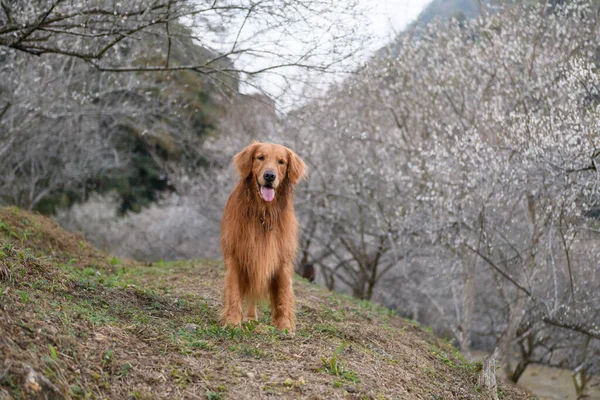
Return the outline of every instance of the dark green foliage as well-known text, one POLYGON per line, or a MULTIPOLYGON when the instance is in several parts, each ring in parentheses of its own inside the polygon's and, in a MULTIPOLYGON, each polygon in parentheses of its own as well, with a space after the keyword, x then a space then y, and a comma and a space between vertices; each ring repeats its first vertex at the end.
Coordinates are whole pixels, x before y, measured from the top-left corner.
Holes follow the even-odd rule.
MULTIPOLYGON (((194 71, 156 72, 138 72, 133 75, 137 81, 136 85, 122 86, 121 75, 99 72, 74 59, 78 73, 85 74, 87 78, 85 85, 78 81, 69 87, 70 91, 78 95, 90 98, 98 116, 91 122, 106 140, 105 149, 109 157, 116 157, 123 162, 114 162, 112 167, 101 169, 80 183, 60 186, 51 190, 33 208, 44 214, 52 214, 59 208, 67 208, 78 202, 87 200, 92 193, 104 193, 114 192, 118 197, 120 214, 130 211, 136 212, 158 200, 162 193, 175 190, 168 180, 168 167, 176 165, 178 169, 190 171, 206 166, 205 160, 198 151, 203 138, 213 130, 220 110, 214 93, 218 91, 219 95, 230 90, 237 90, 237 79, 233 76, 225 76, 209 81, 194 71)), ((170 65, 197 64, 214 57, 209 51, 195 44, 190 38, 186 28, 173 24, 172 29, 181 31, 172 44, 172 50, 169 60, 170 65)), ((135 53, 144 55, 135 59, 141 65, 166 62, 166 54, 155 54, 148 49, 162 48, 161 42, 164 38, 147 35, 144 42, 135 44, 148 51, 124 47, 120 50, 123 57, 135 53)), ((55 169, 64 168, 65 160, 58 160, 55 169)), ((227 66, 230 60, 222 59, 223 66, 227 66)))

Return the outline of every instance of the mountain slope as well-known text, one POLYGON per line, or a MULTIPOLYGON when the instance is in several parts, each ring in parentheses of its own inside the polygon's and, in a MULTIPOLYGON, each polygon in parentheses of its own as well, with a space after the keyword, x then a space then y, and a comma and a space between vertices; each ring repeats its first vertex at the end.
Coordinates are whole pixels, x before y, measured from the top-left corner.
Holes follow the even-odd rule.
MULTIPOLYGON (((478 16, 480 13, 480 6, 478 0, 432 0, 417 17, 415 24, 420 25, 426 25, 432 20, 437 17, 444 19, 451 17, 462 19, 463 18, 472 18, 478 16)), ((489 2, 485 0, 483 2, 484 6, 489 2)))
MULTIPOLYGON (((415 323, 403 320, 386 309, 337 294, 299 280, 294 283, 297 297, 298 333, 293 337, 270 327, 266 306, 261 307, 261 322, 238 328, 221 328, 218 323, 223 271, 221 264, 207 261, 146 265, 112 258, 94 249, 80 237, 63 231, 47 218, 15 209, 0 209, 0 393, 0 398, 119 398, 142 399, 156 398, 225 399, 273 398, 342 399, 486 399, 475 384, 478 366, 465 361, 455 349, 415 323)), ((502 387, 503 399, 528 398, 520 389, 502 387)))

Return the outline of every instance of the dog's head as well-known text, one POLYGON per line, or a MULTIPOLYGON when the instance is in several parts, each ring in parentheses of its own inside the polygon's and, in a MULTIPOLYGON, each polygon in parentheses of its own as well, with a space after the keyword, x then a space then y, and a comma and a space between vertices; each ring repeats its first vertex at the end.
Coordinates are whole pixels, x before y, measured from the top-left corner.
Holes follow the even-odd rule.
POLYGON ((245 148, 233 158, 233 163, 243 179, 250 177, 254 178, 253 180, 262 199, 267 202, 271 202, 275 197, 277 189, 287 178, 291 184, 296 184, 305 174, 306 168, 305 164, 298 155, 286 147, 276 144, 255 142, 245 148))

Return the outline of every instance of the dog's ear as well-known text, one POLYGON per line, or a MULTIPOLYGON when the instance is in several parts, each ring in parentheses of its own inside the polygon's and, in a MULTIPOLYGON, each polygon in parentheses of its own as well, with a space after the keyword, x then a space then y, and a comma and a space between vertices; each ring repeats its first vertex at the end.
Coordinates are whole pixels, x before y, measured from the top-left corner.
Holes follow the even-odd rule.
POLYGON ((287 170, 289 180, 293 184, 297 184, 299 180, 305 176, 306 172, 306 166, 303 160, 295 153, 291 150, 288 149, 288 172, 287 170))
POLYGON ((252 165, 254 154, 256 150, 261 143, 255 142, 250 145, 246 147, 241 151, 233 157, 233 163, 242 178, 245 178, 251 174, 252 169, 252 165))

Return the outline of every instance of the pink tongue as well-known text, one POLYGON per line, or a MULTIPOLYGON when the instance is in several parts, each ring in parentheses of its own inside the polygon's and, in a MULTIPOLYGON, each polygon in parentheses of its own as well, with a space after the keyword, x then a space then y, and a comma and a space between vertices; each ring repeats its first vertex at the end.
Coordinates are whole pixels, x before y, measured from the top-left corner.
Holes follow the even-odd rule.
POLYGON ((262 186, 261 185, 260 192, 262 197, 265 201, 269 202, 273 200, 275 196, 275 191, 273 188, 269 188, 262 186))

